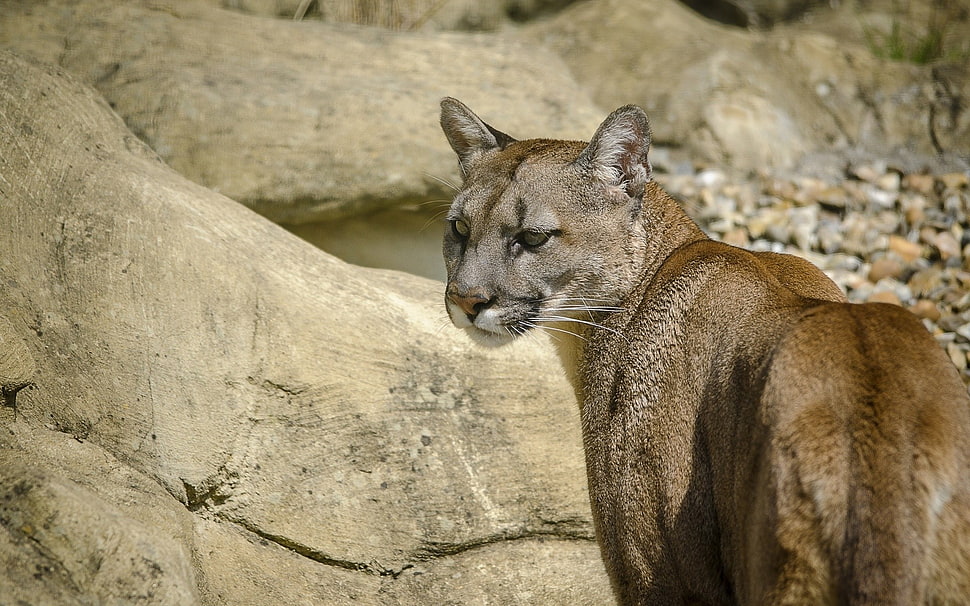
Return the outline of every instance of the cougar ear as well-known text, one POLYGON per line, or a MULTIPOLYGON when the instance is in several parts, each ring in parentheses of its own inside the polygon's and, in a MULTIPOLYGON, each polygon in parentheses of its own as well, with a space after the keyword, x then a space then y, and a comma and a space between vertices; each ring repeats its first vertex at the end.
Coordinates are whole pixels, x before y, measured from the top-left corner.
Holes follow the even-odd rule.
POLYGON ((452 148, 457 154, 462 175, 466 176, 471 163, 484 152, 495 149, 502 149, 515 142, 513 138, 485 123, 465 105, 456 99, 447 96, 441 102, 440 124, 452 148))
POLYGON ((576 160, 577 164, 591 171, 594 177, 605 184, 623 188, 630 197, 642 198, 646 183, 652 179, 652 170, 648 158, 651 136, 648 119, 643 110, 633 105, 627 105, 616 110, 604 120, 588 145, 576 160))

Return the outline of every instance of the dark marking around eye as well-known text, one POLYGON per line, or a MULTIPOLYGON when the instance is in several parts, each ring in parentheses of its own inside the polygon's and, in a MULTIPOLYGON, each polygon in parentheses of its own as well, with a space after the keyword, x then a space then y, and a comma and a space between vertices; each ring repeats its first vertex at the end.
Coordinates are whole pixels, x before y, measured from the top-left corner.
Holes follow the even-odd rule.
POLYGON ((528 209, 528 206, 525 199, 520 197, 516 201, 515 210, 519 228, 523 228, 526 220, 526 213, 528 209))

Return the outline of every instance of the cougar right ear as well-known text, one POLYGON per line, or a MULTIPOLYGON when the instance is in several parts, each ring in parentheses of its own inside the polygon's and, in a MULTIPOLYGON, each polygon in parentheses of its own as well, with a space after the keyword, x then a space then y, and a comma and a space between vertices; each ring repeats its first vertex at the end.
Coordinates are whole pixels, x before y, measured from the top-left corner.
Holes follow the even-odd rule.
POLYGON ((468 169, 476 158, 487 151, 495 149, 503 149, 516 140, 485 123, 465 105, 456 99, 447 96, 441 102, 440 124, 452 148, 458 156, 460 169, 463 176, 467 176, 468 169))

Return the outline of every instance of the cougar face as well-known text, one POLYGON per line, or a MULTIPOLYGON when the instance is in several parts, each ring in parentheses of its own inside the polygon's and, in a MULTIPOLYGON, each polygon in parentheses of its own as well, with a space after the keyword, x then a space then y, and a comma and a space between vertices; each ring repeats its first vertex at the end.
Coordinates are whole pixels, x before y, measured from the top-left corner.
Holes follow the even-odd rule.
POLYGON ((593 144, 538 139, 518 142, 487 125, 456 100, 443 101, 442 125, 458 157, 465 181, 449 209, 443 249, 447 272, 446 307, 455 326, 468 329, 485 344, 502 344, 537 327, 555 331, 559 322, 592 322, 595 314, 614 311, 635 277, 643 238, 637 215, 641 205, 642 184, 623 183, 596 152, 602 149, 602 133, 598 131, 593 144))

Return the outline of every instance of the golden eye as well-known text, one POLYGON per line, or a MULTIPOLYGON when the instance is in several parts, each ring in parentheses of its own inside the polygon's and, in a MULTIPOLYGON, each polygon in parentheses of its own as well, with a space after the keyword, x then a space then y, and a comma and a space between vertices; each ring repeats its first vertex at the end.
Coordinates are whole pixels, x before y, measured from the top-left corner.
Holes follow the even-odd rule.
POLYGON ((530 231, 525 231, 520 234, 519 239, 522 244, 528 247, 533 248, 538 247, 544 244, 549 240, 550 236, 549 234, 541 231, 529 230, 530 231))
POLYGON ((452 230, 456 237, 462 239, 467 238, 470 232, 469 226, 465 221, 461 220, 453 220, 451 222, 452 230))

